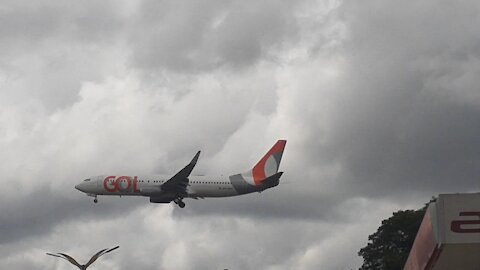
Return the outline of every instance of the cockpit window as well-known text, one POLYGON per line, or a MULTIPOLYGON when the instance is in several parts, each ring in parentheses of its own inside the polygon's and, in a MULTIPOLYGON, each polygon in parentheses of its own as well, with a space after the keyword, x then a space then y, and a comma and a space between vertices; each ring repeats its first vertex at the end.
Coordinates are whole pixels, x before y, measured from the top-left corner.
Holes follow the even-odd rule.
POLYGON ((87 182, 91 180, 92 179, 85 179, 84 182, 87 182))

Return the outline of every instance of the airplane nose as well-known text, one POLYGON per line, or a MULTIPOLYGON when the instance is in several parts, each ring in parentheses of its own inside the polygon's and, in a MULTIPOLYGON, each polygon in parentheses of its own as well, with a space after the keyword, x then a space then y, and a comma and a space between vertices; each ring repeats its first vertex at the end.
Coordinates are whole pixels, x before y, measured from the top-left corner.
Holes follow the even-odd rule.
POLYGON ((75 188, 80 191, 83 192, 85 192, 85 187, 82 182, 81 184, 75 185, 75 188))

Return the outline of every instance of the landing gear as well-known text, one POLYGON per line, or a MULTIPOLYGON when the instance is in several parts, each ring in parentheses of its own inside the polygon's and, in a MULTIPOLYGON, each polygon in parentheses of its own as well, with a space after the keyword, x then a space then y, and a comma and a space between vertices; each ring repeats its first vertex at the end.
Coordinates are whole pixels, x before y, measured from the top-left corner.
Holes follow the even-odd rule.
POLYGON ((177 204, 180 208, 184 208, 186 206, 181 197, 177 197, 179 198, 176 198, 173 200, 175 204, 177 204))
POLYGON ((95 204, 98 203, 97 195, 95 194, 87 194, 87 196, 94 197, 94 202, 95 204))

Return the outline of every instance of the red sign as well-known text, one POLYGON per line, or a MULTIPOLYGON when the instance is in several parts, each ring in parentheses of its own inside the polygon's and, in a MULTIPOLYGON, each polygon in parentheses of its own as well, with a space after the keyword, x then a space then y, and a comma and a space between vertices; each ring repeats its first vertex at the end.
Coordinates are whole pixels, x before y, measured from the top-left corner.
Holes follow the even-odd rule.
POLYGON ((480 233, 480 212, 460 212, 458 216, 476 217, 475 219, 467 220, 455 220, 451 222, 451 228, 450 226, 451 231, 458 233, 480 233))
POLYGON ((126 191, 141 192, 138 188, 138 183, 137 176, 133 177, 133 178, 129 176, 109 176, 104 179, 103 185, 105 190, 109 192, 128 192, 126 191))

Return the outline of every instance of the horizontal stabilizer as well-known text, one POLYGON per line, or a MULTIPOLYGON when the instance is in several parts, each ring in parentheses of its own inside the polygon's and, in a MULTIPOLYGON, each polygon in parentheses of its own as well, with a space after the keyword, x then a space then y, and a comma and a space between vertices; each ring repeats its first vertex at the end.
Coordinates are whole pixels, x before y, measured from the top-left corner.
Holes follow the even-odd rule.
POLYGON ((278 185, 279 184, 279 180, 280 178, 283 174, 283 172, 279 172, 262 180, 262 183, 265 188, 270 188, 278 185))

